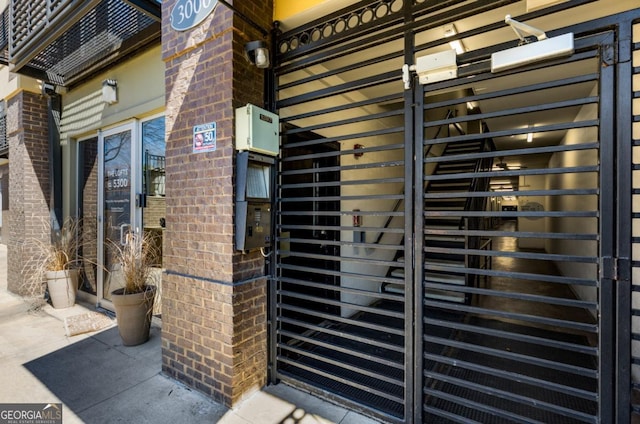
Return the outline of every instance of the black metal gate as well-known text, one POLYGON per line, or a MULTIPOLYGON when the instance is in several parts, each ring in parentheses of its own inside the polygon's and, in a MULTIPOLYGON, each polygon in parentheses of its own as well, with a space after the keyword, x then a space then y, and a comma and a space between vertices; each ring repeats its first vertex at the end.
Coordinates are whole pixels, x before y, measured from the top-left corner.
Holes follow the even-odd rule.
MULTIPOLYGON (((458 79, 424 85, 400 70, 419 56, 439 50, 442 40, 419 44, 424 35, 442 24, 489 11, 493 8, 452 1, 447 12, 426 2, 366 1, 278 37, 277 106, 284 124, 278 185, 276 240, 278 249, 271 289, 271 381, 283 380, 389 422, 629 422, 619 407, 630 411, 629 385, 615 381, 630 361, 630 295, 620 283, 618 260, 625 237, 615 229, 629 224, 630 205, 618 199, 626 168, 620 162, 624 134, 617 127, 625 120, 614 113, 631 97, 631 88, 620 82, 621 69, 631 69, 628 62, 619 63, 619 34, 630 31, 633 13, 550 32, 549 36, 575 32, 575 53, 568 57, 492 74, 488 62, 491 53, 516 45, 511 41, 459 55, 458 79)), ((458 34, 457 39, 499 30, 495 24, 458 34)), ((578 7, 581 2, 570 2, 547 13, 578 7)))
POLYGON ((612 323, 611 280, 599 277, 600 256, 611 256, 602 230, 612 223, 612 194, 600 189, 611 179, 613 138, 612 126, 613 70, 604 64, 613 50, 613 35, 609 33, 576 39, 577 52, 568 59, 503 74, 478 73, 452 82, 426 86, 420 90, 425 118, 423 135, 416 146, 426 166, 433 165, 416 183, 424 197, 424 214, 416 222, 416 233, 424 233, 417 254, 416 281, 422 281, 424 347, 424 422, 448 421, 469 422, 596 422, 600 416, 599 401, 608 401, 602 375, 610 374, 611 343, 602 330, 612 323))

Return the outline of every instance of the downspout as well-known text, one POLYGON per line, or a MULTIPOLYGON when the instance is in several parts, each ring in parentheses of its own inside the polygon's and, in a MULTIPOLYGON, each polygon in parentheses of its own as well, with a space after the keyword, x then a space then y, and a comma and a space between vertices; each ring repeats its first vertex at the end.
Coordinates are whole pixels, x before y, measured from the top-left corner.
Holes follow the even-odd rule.
POLYGON ((49 158, 49 182, 50 187, 49 200, 50 222, 52 235, 59 231, 62 225, 62 155, 60 141, 61 98, 59 94, 55 92, 55 86, 48 84, 43 84, 43 92, 48 98, 47 114, 48 118, 48 136, 49 158))

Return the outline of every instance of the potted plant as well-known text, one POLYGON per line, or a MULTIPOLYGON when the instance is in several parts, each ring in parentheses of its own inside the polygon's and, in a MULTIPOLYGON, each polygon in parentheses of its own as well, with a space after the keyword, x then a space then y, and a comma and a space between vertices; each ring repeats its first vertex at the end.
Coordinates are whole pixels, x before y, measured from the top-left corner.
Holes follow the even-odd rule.
POLYGON ((121 281, 122 287, 111 292, 111 297, 116 313, 116 319, 120 335, 124 345, 133 346, 146 342, 149 338, 150 327, 154 301, 157 290, 157 285, 153 284, 157 274, 153 272, 158 259, 159 251, 151 233, 129 233, 123 245, 112 243, 115 266, 111 271, 111 279, 116 273, 121 281))
POLYGON ((36 287, 46 280, 49 296, 53 307, 58 309, 74 306, 78 287, 78 266, 79 260, 78 250, 81 243, 80 220, 73 218, 67 218, 60 229, 53 231, 50 242, 35 239, 31 242, 27 241, 26 245, 32 250, 29 260, 25 262, 24 274, 29 276, 26 280, 36 287))

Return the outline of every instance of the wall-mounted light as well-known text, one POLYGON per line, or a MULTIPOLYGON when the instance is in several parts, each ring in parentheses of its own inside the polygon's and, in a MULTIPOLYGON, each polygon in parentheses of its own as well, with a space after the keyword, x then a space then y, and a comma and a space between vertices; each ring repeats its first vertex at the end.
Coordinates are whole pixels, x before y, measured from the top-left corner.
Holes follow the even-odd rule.
POLYGON ((533 140, 533 133, 529 132, 528 134, 527 132, 527 137, 526 139, 527 143, 531 143, 533 140))
POLYGON ((41 85, 41 93, 44 95, 52 96, 57 94, 56 87, 56 85, 52 83, 48 82, 42 82, 41 85))
POLYGON ((270 67, 269 51, 264 41, 259 40, 257 41, 251 41, 245 45, 245 53, 248 60, 259 68, 263 69, 270 67))
POLYGON ((102 101, 108 104, 113 104, 118 102, 117 91, 117 81, 113 79, 107 79, 102 82, 102 101))

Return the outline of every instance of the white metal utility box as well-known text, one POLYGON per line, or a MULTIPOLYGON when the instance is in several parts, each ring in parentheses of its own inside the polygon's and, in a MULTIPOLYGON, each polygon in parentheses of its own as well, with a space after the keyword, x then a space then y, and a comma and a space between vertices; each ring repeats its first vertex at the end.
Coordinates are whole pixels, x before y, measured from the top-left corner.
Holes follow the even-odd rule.
POLYGON ((236 109, 236 149, 256 152, 272 156, 277 156, 279 151, 279 116, 256 106, 248 103, 246 106, 236 109))

